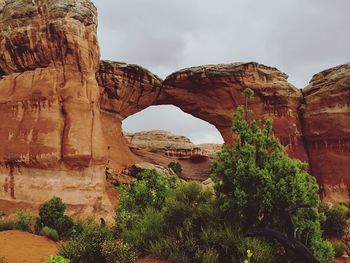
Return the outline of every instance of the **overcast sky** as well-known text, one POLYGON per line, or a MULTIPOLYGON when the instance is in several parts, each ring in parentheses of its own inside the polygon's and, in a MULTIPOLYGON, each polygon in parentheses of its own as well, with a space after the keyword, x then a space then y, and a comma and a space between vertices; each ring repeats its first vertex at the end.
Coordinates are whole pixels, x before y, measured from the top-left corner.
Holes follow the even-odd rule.
MULTIPOLYGON (((142 65, 163 78, 179 69, 195 65, 253 61, 276 67, 290 76, 289 81, 299 88, 304 88, 316 72, 350 61, 350 0, 152 0, 93 0, 99 12, 99 25, 98 32, 102 58, 142 65)), ((195 142, 220 142, 222 139, 215 128, 199 120, 194 119, 172 106, 158 106, 149 108, 125 120, 123 126, 125 130, 130 131, 157 129, 166 129, 178 134, 188 136, 195 142)))

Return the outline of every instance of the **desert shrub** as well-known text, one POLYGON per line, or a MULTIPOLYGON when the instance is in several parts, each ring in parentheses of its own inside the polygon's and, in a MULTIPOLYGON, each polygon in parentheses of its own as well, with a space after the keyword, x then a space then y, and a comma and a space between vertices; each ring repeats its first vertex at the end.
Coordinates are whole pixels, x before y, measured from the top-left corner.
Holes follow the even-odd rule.
POLYGON ((174 176, 166 176, 161 174, 154 170, 145 170, 145 171, 137 174, 136 176, 137 180, 130 185, 120 187, 121 194, 119 200, 119 207, 116 211, 116 223, 117 229, 122 228, 128 228, 136 221, 136 217, 142 214, 146 209, 151 207, 157 209, 161 208, 168 193, 176 186, 177 178, 174 176))
POLYGON ((16 230, 17 229, 23 231, 30 231, 31 229, 32 223, 34 216, 28 211, 18 210, 16 213, 16 217, 14 226, 16 230))
POLYGON ((149 253, 157 257, 166 258, 173 262, 179 262, 183 263, 190 262, 205 262, 209 263, 220 262, 243 262, 247 248, 253 246, 256 250, 257 262, 273 262, 275 252, 273 247, 270 242, 261 242, 256 239, 251 239, 245 238, 241 232, 231 227, 227 226, 220 220, 221 216, 211 192, 203 189, 202 186, 196 183, 182 183, 168 194, 163 205, 162 209, 158 210, 151 207, 146 209, 142 215, 138 217, 131 226, 122 229, 122 238, 134 245, 141 250, 149 253))
POLYGON ((2 231, 15 230, 13 229, 24 231, 30 231, 31 229, 32 222, 33 218, 33 216, 30 212, 21 210, 17 210, 16 214, 14 219, 0 220, 0 231, 2 231))
MULTIPOLYGON (((213 173, 212 178, 214 182, 216 194, 220 204, 220 209, 224 212, 226 220, 235 224, 240 223, 244 232, 248 232, 258 227, 270 228, 282 233, 287 229, 289 224, 286 218, 285 209, 301 204, 309 207, 297 211, 293 216, 294 223, 298 229, 297 238, 309 248, 316 258, 322 262, 329 262, 332 258, 332 247, 322 239, 322 233, 320 225, 323 217, 317 208, 319 204, 318 186, 315 178, 308 174, 306 164, 298 160, 288 157, 286 150, 272 135, 272 121, 268 120, 261 124, 258 120, 251 120, 250 111, 245 107, 239 107, 233 117, 233 131, 236 135, 237 141, 233 147, 224 146, 219 155, 219 159, 212 165, 213 173)), ((246 105, 248 105, 248 98, 252 96, 252 91, 248 89, 244 93, 247 98, 246 105)))
POLYGON ((8 262, 6 258, 2 256, 0 256, 0 263, 8 263, 8 262))
POLYGON ((40 234, 41 229, 45 226, 52 228, 57 230, 61 238, 65 238, 69 237, 71 231, 74 225, 72 218, 64 214, 66 207, 65 205, 59 197, 53 197, 52 199, 45 203, 40 206, 39 211, 39 218, 37 218, 35 226, 35 231, 40 234))
POLYGON ((57 242, 59 239, 59 235, 57 231, 55 229, 47 227, 48 226, 46 226, 42 228, 40 232, 40 235, 45 236, 52 240, 57 242))
POLYGON ((101 252, 105 259, 106 263, 132 263, 136 261, 137 257, 137 256, 135 252, 130 245, 124 242, 120 241, 114 241, 106 240, 102 245, 102 250, 101 252))
POLYGON ((83 259, 86 252, 86 248, 83 243, 75 239, 71 240, 69 240, 60 245, 58 253, 61 256, 65 258, 67 258, 73 263, 80 263, 82 259, 83 259))
POLYGON ((157 210, 153 208, 147 208, 142 215, 135 216, 133 222, 127 225, 124 225, 119 228, 120 232, 120 237, 140 250, 146 250, 154 240, 161 238, 164 234, 163 230, 164 228, 164 220, 161 213, 157 210))
POLYGON ((333 206, 326 204, 322 204, 319 208, 321 212, 323 212, 326 218, 321 224, 321 225, 323 232, 325 238, 340 238, 344 235, 347 228, 347 220, 349 212, 349 208, 341 204, 331 205, 333 206))
POLYGON ((172 169, 177 175, 181 174, 182 171, 182 167, 180 163, 178 162, 171 162, 168 164, 168 168, 172 169))
POLYGON ((343 243, 341 242, 334 242, 333 244, 332 242, 332 246, 335 254, 335 257, 341 257, 343 256, 345 251, 345 247, 343 243))
POLYGON ((84 230, 84 225, 90 223, 91 223, 95 220, 91 218, 92 219, 87 219, 87 222, 85 222, 81 220, 80 219, 75 222, 70 232, 70 238, 74 239, 81 235, 84 230))
POLYGON ((61 256, 51 256, 44 262, 47 263, 70 263, 70 260, 65 258, 61 256))
POLYGON ((119 204, 121 209, 133 210, 139 212, 143 210, 147 207, 153 207, 159 209, 162 205, 167 194, 171 189, 175 187, 177 178, 173 176, 166 176, 159 173, 155 170, 146 170, 137 174, 136 177, 137 180, 128 186, 124 186, 120 188, 122 193, 120 197, 119 204))
POLYGON ((15 229, 15 221, 13 220, 0 220, 0 231, 7 231, 15 229))
POLYGON ((219 262, 243 262, 247 255, 247 250, 249 250, 254 254, 251 258, 252 262, 263 262, 269 263, 276 262, 277 256, 278 245, 277 245, 269 240, 262 238, 246 238, 241 230, 238 226, 234 226, 227 224, 222 226, 218 225, 214 225, 203 230, 201 235, 201 239, 205 246, 215 248, 215 249, 219 256, 219 262))
POLYGON ((73 263, 82 261, 85 263, 104 262, 104 257, 101 253, 102 249, 102 244, 106 241, 112 240, 113 236, 111 229, 107 227, 102 227, 94 223, 90 222, 84 226, 81 234, 64 243, 60 246, 58 254, 66 258, 70 259, 73 263))

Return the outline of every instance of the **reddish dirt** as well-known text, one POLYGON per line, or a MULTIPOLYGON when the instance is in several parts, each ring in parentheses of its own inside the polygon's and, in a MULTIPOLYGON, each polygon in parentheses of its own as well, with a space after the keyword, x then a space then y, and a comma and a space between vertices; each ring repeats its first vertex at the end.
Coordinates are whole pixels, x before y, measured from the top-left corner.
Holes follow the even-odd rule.
POLYGON ((39 263, 44 261, 48 256, 53 255, 57 253, 57 244, 54 242, 46 238, 47 237, 37 236, 26 232, 14 231, 5 231, 0 233, 0 256, 4 256, 8 261, 10 263, 39 263))
POLYGON ((349 263, 350 261, 350 259, 349 258, 345 258, 343 259, 336 259, 333 261, 331 262, 334 263, 349 263))
MULTIPOLYGON (((5 231, 0 233, 0 257, 2 256, 6 258, 9 263, 37 263, 44 262, 47 257, 51 255, 56 255, 58 247, 56 243, 46 238, 47 237, 37 236, 26 232, 16 231, 5 231)), ((170 263, 167 261, 157 259, 153 259, 149 257, 145 257, 147 258, 140 259, 135 263, 170 263)))

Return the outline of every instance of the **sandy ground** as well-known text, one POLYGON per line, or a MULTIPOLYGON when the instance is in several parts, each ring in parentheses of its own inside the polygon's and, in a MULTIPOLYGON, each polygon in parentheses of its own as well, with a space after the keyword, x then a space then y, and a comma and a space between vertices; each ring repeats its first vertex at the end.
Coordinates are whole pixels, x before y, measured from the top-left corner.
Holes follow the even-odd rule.
MULTIPOLYGON (((14 231, 5 231, 0 233, 0 256, 3 256, 7 259, 8 263, 40 263, 45 261, 48 256, 56 254, 58 247, 56 243, 50 240, 45 237, 33 235, 26 232, 14 231)), ((157 260, 147 257, 137 261, 137 263, 167 263, 167 261, 157 260)))
POLYGON ((44 261, 48 256, 53 255, 57 252, 57 244, 50 240, 45 237, 37 236, 25 232, 15 231, 5 231, 0 233, 0 256, 4 256, 8 261, 10 263, 39 263, 44 261))

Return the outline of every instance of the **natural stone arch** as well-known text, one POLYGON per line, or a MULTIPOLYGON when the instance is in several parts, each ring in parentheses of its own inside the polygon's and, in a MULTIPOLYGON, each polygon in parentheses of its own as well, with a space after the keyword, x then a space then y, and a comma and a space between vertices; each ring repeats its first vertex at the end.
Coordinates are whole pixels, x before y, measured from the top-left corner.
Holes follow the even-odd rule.
POLYGON ((302 102, 302 93, 287 81, 287 76, 274 68, 255 63, 239 63, 202 66, 181 70, 170 75, 163 81, 158 77, 142 67, 116 62, 102 61, 97 77, 99 83, 103 90, 101 102, 101 107, 104 111, 117 113, 123 118, 127 117, 146 108, 151 105, 174 105, 186 112, 215 126, 220 132, 226 143, 231 144, 233 141, 231 129, 232 123, 232 114, 238 105, 244 105, 245 99, 241 93, 246 88, 252 88, 255 93, 254 99, 250 102, 250 106, 254 111, 254 118, 273 118, 275 135, 281 139, 282 143, 289 146, 289 153, 293 156, 306 161, 308 160, 302 136, 298 110, 302 102))
MULTIPOLYGON (((309 160, 312 173, 319 181, 328 196, 334 194, 334 200, 343 200, 348 197, 350 178, 348 164, 350 159, 349 112, 350 65, 346 64, 322 72, 314 76, 307 88, 301 92, 287 81, 287 76, 274 68, 251 62, 197 67, 181 70, 172 74, 164 81, 142 67, 121 63, 101 62, 96 32, 97 22, 97 10, 89 0, 58 0, 54 1, 0 0, 0 52, 0 119, 0 138, 2 142, 0 149, 0 183, 10 182, 11 191, 18 200, 41 202, 54 195, 62 195, 67 203, 87 207, 90 213, 96 210, 106 212, 111 206, 106 200, 104 171, 107 161, 120 169, 137 161, 130 151, 121 133, 121 119, 152 105, 171 104, 179 107, 184 111, 215 125, 228 143, 232 143, 231 128, 231 114, 238 105, 245 101, 240 92, 247 88, 254 89, 256 96, 250 104, 256 114, 254 118, 274 118, 274 134, 289 148, 289 154, 302 160, 309 160)), ((13 199, 4 186, 0 191, 0 200, 13 199)))

